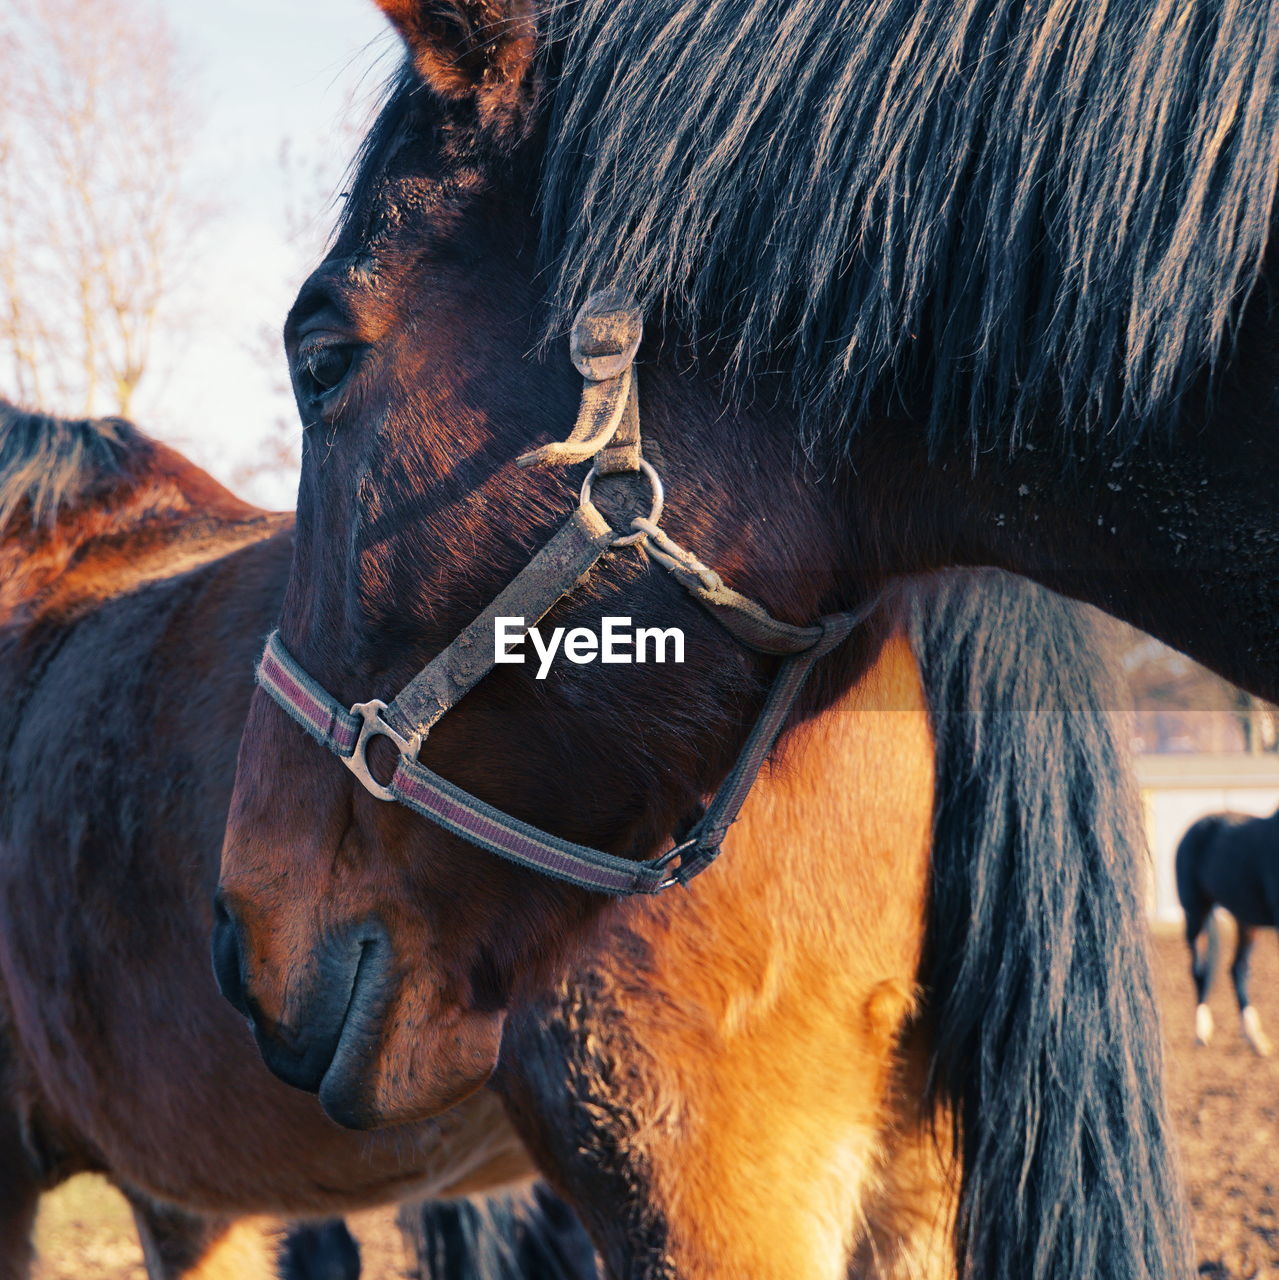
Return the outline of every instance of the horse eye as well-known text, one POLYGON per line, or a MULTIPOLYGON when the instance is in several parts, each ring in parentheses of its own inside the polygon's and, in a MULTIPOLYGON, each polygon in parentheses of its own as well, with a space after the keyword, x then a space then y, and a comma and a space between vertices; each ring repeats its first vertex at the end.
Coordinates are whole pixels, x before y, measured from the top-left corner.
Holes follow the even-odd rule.
POLYGON ((355 348, 349 345, 334 344, 315 348, 304 354, 301 360, 301 371, 310 383, 314 395, 321 395, 338 387, 350 372, 354 360, 355 348))

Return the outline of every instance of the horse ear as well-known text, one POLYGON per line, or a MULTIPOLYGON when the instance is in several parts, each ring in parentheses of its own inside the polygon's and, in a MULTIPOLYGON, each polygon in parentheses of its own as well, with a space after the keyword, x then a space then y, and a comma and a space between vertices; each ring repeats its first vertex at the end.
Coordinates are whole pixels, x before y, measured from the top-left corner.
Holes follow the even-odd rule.
POLYGON ((375 0, 405 42, 414 65, 424 82, 441 97, 452 101, 475 100, 484 123, 500 126, 518 123, 530 101, 536 30, 533 0, 375 0))

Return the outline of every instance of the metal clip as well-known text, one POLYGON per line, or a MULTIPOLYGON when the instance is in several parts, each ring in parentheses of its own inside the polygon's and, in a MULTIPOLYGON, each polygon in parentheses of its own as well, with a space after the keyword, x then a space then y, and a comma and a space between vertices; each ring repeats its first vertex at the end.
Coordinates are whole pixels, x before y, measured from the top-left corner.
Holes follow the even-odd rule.
MULTIPOLYGON (((651 507, 645 522, 655 524, 659 520, 663 511, 665 498, 664 487, 659 475, 647 460, 639 458, 639 469, 649 482, 651 497, 651 507)), ((593 486, 599 474, 598 466, 594 465, 584 479, 579 496, 579 505, 584 506, 591 503, 593 486)), ((648 536, 644 531, 618 536, 609 545, 615 548, 633 545, 644 540, 648 536)))
POLYGON ((390 802, 396 799, 390 788, 379 783, 369 770, 366 757, 367 744, 371 737, 386 736, 399 749, 401 756, 410 760, 415 759, 422 743, 422 734, 413 734, 407 739, 391 726, 380 714, 388 706, 384 701, 375 699, 354 705, 350 708, 351 714, 361 717, 362 724, 353 752, 349 757, 340 757, 369 793, 377 799, 390 802))
POLYGON ((669 876, 657 885, 659 891, 673 886, 682 882, 682 870, 683 854, 699 845, 700 835, 695 829, 693 833, 654 860, 651 865, 655 868, 661 870, 666 868, 678 858, 681 865, 669 876))

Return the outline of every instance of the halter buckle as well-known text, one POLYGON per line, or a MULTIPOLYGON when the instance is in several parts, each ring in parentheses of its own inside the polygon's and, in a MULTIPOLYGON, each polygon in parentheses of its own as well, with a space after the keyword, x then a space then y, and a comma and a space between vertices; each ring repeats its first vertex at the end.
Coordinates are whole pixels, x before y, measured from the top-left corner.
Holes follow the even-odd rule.
POLYGON ((384 701, 374 699, 369 701, 355 704, 350 708, 351 714, 358 716, 362 722, 358 737, 352 753, 349 757, 340 757, 369 793, 379 800, 392 802, 397 799, 389 787, 379 783, 369 770, 366 755, 368 741, 373 737, 385 736, 399 749, 401 756, 411 760, 415 758, 422 744, 422 735, 416 733, 407 738, 402 735, 381 716, 387 705, 384 701))
POLYGON ((656 886, 658 890, 663 890, 683 882, 682 870, 683 858, 688 851, 697 847, 700 840, 700 832, 696 826, 692 833, 652 861, 653 867, 659 870, 665 870, 678 859, 680 865, 656 886))

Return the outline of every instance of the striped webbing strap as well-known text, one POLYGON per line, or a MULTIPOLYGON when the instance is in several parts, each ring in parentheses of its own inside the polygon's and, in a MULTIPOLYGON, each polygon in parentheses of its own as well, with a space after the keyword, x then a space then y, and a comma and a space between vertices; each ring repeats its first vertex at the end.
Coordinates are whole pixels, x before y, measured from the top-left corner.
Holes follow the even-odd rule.
POLYGON ((715 859, 815 662, 840 643, 877 607, 874 598, 857 612, 829 615, 808 628, 782 622, 754 601, 729 588, 715 571, 672 540, 657 522, 664 507, 660 477, 642 457, 633 361, 640 343, 642 316, 633 299, 622 291, 605 291, 588 298, 574 324, 570 354, 584 381, 577 422, 568 439, 541 446, 518 459, 520 466, 557 466, 595 459, 574 513, 505 589, 387 704, 377 699, 345 708, 301 668, 274 632, 258 668, 258 684, 310 735, 340 757, 374 797, 399 802, 461 838, 519 864, 581 887, 618 896, 655 892, 677 883, 686 883, 715 859), (638 862, 557 837, 490 805, 429 770, 417 757, 432 727, 495 665, 491 640, 495 619, 521 617, 527 631, 573 588, 610 549, 643 543, 647 555, 668 570, 738 641, 755 650, 782 656, 782 664, 735 765, 687 837, 658 858, 638 862), (649 515, 631 520, 631 532, 618 535, 589 499, 594 476, 644 473, 653 493, 649 515), (369 772, 365 749, 375 735, 392 739, 400 755, 390 782, 383 784, 369 772))
MULTIPOLYGON (((402 750, 386 795, 468 842, 520 865, 583 888, 613 895, 652 894, 677 883, 684 884, 711 864, 775 742, 814 663, 843 641, 869 612, 869 608, 857 612, 832 615, 819 620, 820 638, 807 650, 784 659, 758 717, 732 769, 688 837, 656 859, 634 861, 555 836, 490 805, 428 769, 413 752, 402 750)), ((258 683, 310 736, 343 759, 350 759, 368 732, 368 718, 342 706, 296 662, 275 631, 268 640, 257 674, 258 683)))

